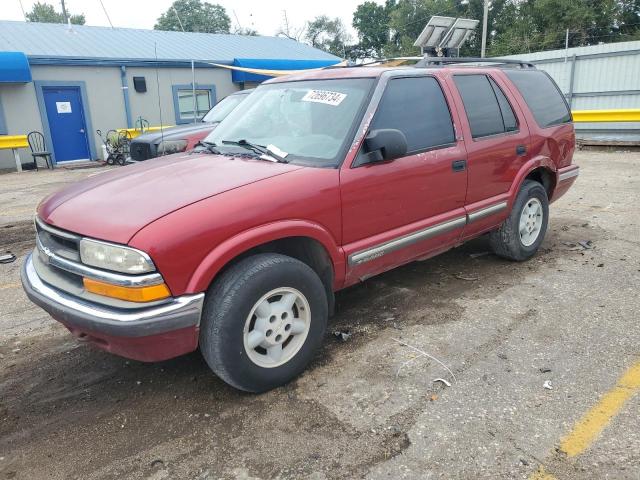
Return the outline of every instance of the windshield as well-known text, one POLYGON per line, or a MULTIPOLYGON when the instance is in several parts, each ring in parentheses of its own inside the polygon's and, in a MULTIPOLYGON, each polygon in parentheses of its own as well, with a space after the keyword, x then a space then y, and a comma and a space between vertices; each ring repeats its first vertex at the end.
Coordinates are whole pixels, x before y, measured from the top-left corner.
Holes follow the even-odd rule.
POLYGON ((247 98, 248 94, 234 94, 226 97, 219 102, 203 117, 202 121, 206 123, 219 123, 231 113, 231 111, 245 99, 247 98))
POLYGON ((205 140, 216 145, 219 149, 231 148, 237 150, 238 146, 230 146, 231 142, 244 141, 264 147, 276 152, 287 161, 312 166, 336 166, 340 161, 339 155, 346 142, 363 104, 369 92, 374 79, 337 79, 267 84, 259 87, 220 124, 205 140))

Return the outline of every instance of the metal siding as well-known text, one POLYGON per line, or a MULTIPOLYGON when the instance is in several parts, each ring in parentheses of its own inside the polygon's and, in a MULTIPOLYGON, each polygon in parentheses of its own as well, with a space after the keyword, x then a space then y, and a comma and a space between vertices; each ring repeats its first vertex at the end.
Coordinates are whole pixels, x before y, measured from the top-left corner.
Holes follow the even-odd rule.
POLYGON ((10 21, 0 21, 0 51, 8 50, 24 52, 28 57, 111 59, 126 60, 155 60, 155 48, 157 44, 158 59, 170 61, 187 60, 226 62, 230 63, 236 58, 266 59, 271 58, 303 59, 310 60, 334 60, 338 57, 301 43, 289 39, 278 37, 172 32, 163 31, 81 26, 74 25, 70 28, 62 24, 50 24, 10 21))
MULTIPOLYGON (((573 87, 572 110, 596 110, 630 108, 640 108, 640 41, 633 41, 574 48, 510 56, 503 58, 515 58, 527 61, 534 61, 537 68, 547 71, 566 95, 569 91, 572 56, 577 55, 573 87), (620 91, 626 91, 625 94, 615 95, 620 91)), ((640 141, 640 126, 636 123, 582 123, 576 125, 577 137, 582 138, 613 140, 640 141)))

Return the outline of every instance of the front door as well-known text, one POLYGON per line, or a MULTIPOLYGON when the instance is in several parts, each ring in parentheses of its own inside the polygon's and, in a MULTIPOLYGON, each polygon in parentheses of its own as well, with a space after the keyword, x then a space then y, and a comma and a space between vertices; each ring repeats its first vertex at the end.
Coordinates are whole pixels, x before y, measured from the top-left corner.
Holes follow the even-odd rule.
POLYGON ((87 131, 83 108, 82 99, 79 87, 43 87, 43 94, 54 156, 57 163, 68 161, 90 159, 90 154, 87 131))
POLYGON ((467 182, 466 153, 462 140, 456 138, 447 99, 438 81, 433 76, 411 76, 389 80, 369 129, 396 129, 403 132, 407 140, 408 152, 406 156, 386 163, 366 163, 358 166, 360 153, 352 165, 343 165, 341 172, 341 190, 343 209, 343 246, 348 259, 347 280, 349 284, 422 256, 451 247, 460 236, 466 220, 464 206, 467 182))

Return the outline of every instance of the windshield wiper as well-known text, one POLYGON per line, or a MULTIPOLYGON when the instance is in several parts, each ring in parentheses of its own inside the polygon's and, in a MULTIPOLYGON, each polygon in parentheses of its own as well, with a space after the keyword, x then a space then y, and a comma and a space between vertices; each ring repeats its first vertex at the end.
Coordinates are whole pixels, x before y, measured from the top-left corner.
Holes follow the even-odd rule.
POLYGON ((214 143, 201 140, 197 143, 196 143, 195 147, 202 146, 208 151, 211 153, 216 154, 222 154, 222 152, 218 149, 216 144, 214 143))
POLYGON ((271 149, 262 145, 256 144, 249 142, 245 139, 241 139, 237 141, 226 140, 222 140, 222 143, 230 145, 240 146, 259 154, 266 155, 274 159, 280 163, 289 163, 289 161, 284 157, 276 153, 271 149))

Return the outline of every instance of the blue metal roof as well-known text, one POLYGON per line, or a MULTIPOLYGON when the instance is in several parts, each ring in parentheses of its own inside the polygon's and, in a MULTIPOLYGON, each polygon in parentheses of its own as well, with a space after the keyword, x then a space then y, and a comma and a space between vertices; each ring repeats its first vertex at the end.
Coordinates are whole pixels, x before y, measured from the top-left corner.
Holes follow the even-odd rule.
POLYGON ((337 60, 335 56, 312 47, 286 38, 261 36, 248 36, 224 34, 190 33, 132 29, 84 26, 12 21, 0 21, 0 51, 24 51, 32 65, 43 59, 50 63, 87 60, 112 61, 156 61, 155 46, 159 61, 185 62, 193 60, 232 64, 235 58, 309 60, 337 60))
MULTIPOLYGON (((248 68, 274 70, 300 70, 317 68, 321 68, 339 63, 339 59, 334 57, 334 59, 322 60, 300 60, 278 59, 252 59, 236 58, 233 65, 248 68)), ((261 82, 273 77, 262 75, 253 73, 233 70, 232 75, 232 82, 261 82)))
POLYGON ((0 83, 26 83, 32 80, 30 68, 27 58, 22 52, 10 52, 0 51, 0 83))

